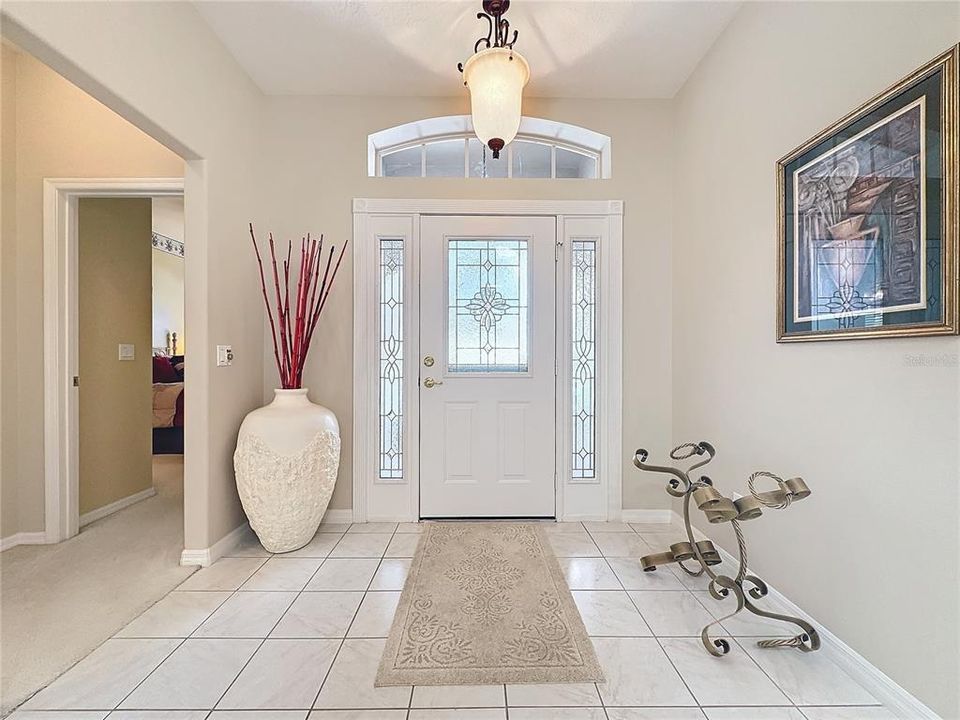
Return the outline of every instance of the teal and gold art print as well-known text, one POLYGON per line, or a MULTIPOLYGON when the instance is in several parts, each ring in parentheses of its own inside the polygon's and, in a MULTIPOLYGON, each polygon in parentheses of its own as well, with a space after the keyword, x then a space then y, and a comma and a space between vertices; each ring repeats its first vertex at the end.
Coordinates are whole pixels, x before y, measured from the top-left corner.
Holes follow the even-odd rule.
POLYGON ((957 87, 958 45, 790 153, 778 163, 779 207, 777 341, 878 337, 957 333, 958 144, 957 87))

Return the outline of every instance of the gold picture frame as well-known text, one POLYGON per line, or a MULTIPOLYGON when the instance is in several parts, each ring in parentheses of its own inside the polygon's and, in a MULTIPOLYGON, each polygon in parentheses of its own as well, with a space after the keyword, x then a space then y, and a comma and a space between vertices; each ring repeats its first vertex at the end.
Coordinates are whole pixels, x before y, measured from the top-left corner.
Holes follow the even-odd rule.
POLYGON ((777 342, 943 335, 958 334, 960 227, 960 104, 960 43, 940 55, 791 151, 777 162, 777 342), (883 141, 887 137, 915 150, 911 157, 883 141), (864 164, 877 164, 876 155, 894 164, 861 173, 864 164))

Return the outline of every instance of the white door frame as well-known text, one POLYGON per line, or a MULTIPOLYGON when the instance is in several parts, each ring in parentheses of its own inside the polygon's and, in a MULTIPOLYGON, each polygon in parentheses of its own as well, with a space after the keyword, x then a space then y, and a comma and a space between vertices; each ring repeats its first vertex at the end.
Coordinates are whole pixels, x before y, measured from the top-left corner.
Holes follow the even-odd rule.
POLYGON ((419 518, 419 292, 419 241, 421 215, 467 215, 552 216, 557 219, 557 237, 561 252, 557 286, 557 428, 561 430, 556 459, 557 476, 556 497, 558 520, 619 520, 622 512, 622 277, 623 201, 368 199, 353 200, 354 348, 353 428, 353 521, 413 521, 419 518), (598 388, 596 445, 598 466, 595 478, 575 481, 570 472, 569 388, 571 383, 569 365, 565 360, 570 342, 570 240, 595 239, 598 248, 597 347, 598 388), (404 240, 404 363, 403 478, 380 479, 377 465, 378 431, 378 240, 384 238, 404 240))
POLYGON ((183 178, 123 178, 119 179, 44 179, 43 234, 44 374, 44 455, 45 539, 47 543, 56 543, 76 535, 79 530, 79 427, 78 394, 72 383, 73 376, 78 375, 78 236, 77 213, 79 199, 83 197, 140 197, 177 196, 185 194, 183 178))

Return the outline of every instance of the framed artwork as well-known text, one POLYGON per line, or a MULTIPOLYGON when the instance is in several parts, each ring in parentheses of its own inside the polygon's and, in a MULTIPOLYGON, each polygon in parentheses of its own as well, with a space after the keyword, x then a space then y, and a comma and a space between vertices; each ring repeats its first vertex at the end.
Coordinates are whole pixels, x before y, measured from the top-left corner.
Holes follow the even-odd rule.
POLYGON ((958 134, 958 45, 935 59, 788 154, 778 162, 778 285, 777 342, 898 336, 957 334, 958 328, 958 260, 960 141, 958 134))

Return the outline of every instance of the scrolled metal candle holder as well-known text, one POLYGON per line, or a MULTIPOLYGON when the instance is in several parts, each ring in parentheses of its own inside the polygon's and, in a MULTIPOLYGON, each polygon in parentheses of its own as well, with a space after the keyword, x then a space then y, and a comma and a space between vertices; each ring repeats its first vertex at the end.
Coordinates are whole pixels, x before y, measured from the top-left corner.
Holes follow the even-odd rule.
POLYGON ((805 652, 817 651, 821 644, 817 629, 801 618, 770 612, 757 607, 753 602, 767 595, 768 589, 763 580, 747 572, 747 549, 740 522, 760 517, 764 508, 783 509, 809 496, 811 491, 801 478, 783 479, 770 472, 760 471, 753 473, 748 480, 749 495, 733 500, 722 495, 706 475, 692 482, 691 474, 711 461, 717 452, 709 442, 683 443, 670 451, 670 458, 680 461, 697 458, 685 471, 679 467, 647 465, 648 451, 639 448, 634 455, 634 464, 641 470, 672 475, 665 490, 673 497, 683 498, 683 517, 688 541, 671 544, 668 551, 640 557, 640 565, 645 572, 655 571, 658 566, 676 562, 685 574, 696 577, 706 574, 711 578, 708 588, 711 596, 718 600, 724 600, 732 595, 738 603, 733 612, 710 623, 701 630, 701 641, 709 653, 719 657, 730 652, 729 640, 709 636, 711 629, 745 609, 756 615, 794 624, 802 631, 793 637, 759 640, 756 645, 763 648, 793 647, 805 652), (736 536, 739 554, 739 567, 735 577, 719 574, 711 568, 722 563, 720 554, 710 540, 695 541, 690 519, 691 499, 711 523, 731 522, 736 536), (778 488, 759 492, 756 485, 760 479, 774 480, 778 488), (700 567, 691 570, 686 564, 689 560, 696 562, 700 567))

